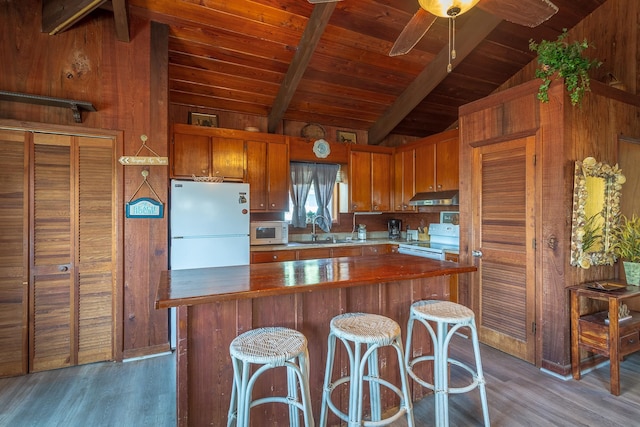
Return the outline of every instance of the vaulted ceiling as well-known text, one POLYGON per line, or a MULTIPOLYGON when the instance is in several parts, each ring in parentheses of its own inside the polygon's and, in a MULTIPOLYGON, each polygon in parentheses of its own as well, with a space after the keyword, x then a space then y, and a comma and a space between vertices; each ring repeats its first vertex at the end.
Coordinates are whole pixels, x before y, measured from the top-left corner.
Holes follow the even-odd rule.
MULTIPOLYGON (((422 137, 443 131, 457 121, 458 107, 488 95, 534 58, 528 47, 529 40, 555 39, 563 28, 571 28, 607 0, 551 0, 560 9, 551 18, 534 28, 513 24, 483 10, 503 7, 513 13, 525 0, 481 0, 475 8, 455 19, 455 46, 457 54, 451 74, 446 71, 449 53, 448 19, 439 17, 410 53, 390 58, 389 52, 402 30, 419 8, 418 0, 349 0, 313 5, 304 0, 128 0, 128 11, 169 25, 169 73, 170 101, 177 104, 218 109, 268 117, 270 131, 275 131, 283 120, 317 123, 348 129, 369 130, 369 143, 378 143, 390 133, 422 137)), ((124 0, 113 0, 114 7, 124 0)))

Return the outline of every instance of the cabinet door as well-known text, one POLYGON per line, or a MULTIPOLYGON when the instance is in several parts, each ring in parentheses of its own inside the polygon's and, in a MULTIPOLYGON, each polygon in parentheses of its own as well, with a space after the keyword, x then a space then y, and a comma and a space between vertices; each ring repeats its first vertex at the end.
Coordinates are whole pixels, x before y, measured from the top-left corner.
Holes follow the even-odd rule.
POLYGON ((350 154, 350 173, 349 186, 351 209, 352 212, 365 211, 371 211, 371 204, 372 196, 371 192, 372 188, 371 152, 353 151, 350 154))
POLYGON ((398 212, 409 211, 414 211, 415 207, 409 205, 409 201, 415 193, 415 149, 397 152, 394 155, 394 210, 398 212))
POLYGON ((416 147, 416 160, 415 183, 415 188, 416 192, 431 192, 436 191, 435 176, 435 157, 436 153, 435 148, 435 144, 429 144, 416 147))
POLYGON ((452 190, 458 189, 459 185, 459 164, 458 160, 459 156, 459 147, 458 138, 456 138, 436 143, 435 167, 436 177, 436 187, 437 191, 452 190))
POLYGON ((75 364, 75 356, 74 352, 76 332, 74 328, 77 318, 72 306, 74 296, 73 283, 75 266, 73 256, 72 213, 75 209, 71 195, 72 188, 71 177, 71 141, 68 135, 60 135, 34 134, 33 189, 33 204, 35 208, 31 219, 33 232, 31 239, 32 252, 31 261, 31 304, 32 316, 30 340, 31 344, 31 371, 38 371, 59 368, 75 364))
POLYGON ((28 322, 28 250, 28 176, 25 172, 28 155, 26 142, 27 132, 0 130, 0 191, 0 227, 2 243, 0 249, 0 377, 21 375, 27 373, 28 365, 28 322))
POLYGON ((115 243, 114 168, 115 162, 113 140, 108 139, 34 133, 33 139, 33 169, 31 230, 30 302, 32 318, 30 326, 30 343, 31 371, 38 371, 113 359, 114 335, 114 299, 116 278, 115 243))
POLYGON ((252 252, 251 257, 251 264, 288 261, 296 260, 296 251, 292 250, 277 250, 275 251, 252 252))
POLYGON ((283 212, 289 210, 289 165, 288 146, 284 143, 276 143, 272 142, 267 145, 268 167, 268 209, 272 211, 278 211, 283 212))
POLYGON ((297 250, 297 260, 306 260, 315 259, 330 258, 332 254, 331 248, 310 248, 312 249, 297 250))
POLYGON ((247 181, 250 185, 250 210, 253 211, 267 210, 267 143, 260 141, 246 141, 246 148, 247 164, 246 177, 247 181))
POLYGON ((172 177, 178 178, 192 177, 192 175, 199 176, 211 176, 210 161, 211 156, 210 151, 210 138, 207 136, 178 133, 174 133, 173 137, 172 154, 172 169, 171 167, 172 177))
POLYGON ((244 140, 239 139, 221 138, 213 137, 211 140, 211 162, 212 164, 211 175, 221 177, 230 180, 242 181, 244 179, 245 161, 245 155, 244 140))
POLYGON ((391 205, 392 177, 391 170, 392 155, 389 153, 371 153, 371 165, 372 189, 371 191, 372 199, 371 203, 373 211, 391 211, 391 205))

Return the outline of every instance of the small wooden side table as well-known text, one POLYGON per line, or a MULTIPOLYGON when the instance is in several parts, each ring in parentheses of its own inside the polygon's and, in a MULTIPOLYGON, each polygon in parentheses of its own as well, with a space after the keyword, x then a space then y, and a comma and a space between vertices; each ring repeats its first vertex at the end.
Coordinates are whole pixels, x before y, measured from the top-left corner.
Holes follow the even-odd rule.
POLYGON ((622 321, 618 320, 618 310, 623 301, 640 296, 640 287, 634 286, 627 286, 623 283, 611 280, 604 280, 570 287, 571 315, 571 357, 573 379, 579 380, 581 375, 580 349, 582 348, 602 355, 609 358, 610 364, 610 392, 617 397, 620 393, 619 364, 622 357, 640 350, 640 313, 632 311, 631 318, 622 321), (608 310, 589 314, 580 314, 579 298, 588 298, 608 302, 608 310), (600 286, 612 290, 598 289, 600 286))

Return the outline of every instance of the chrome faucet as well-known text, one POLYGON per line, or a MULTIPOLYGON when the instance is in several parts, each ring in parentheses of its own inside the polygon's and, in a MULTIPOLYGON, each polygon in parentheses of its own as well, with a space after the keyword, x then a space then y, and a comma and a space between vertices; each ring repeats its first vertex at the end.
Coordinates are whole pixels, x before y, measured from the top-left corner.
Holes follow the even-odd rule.
POLYGON ((323 220, 328 221, 327 218, 321 215, 316 215, 312 220, 312 231, 311 238, 313 242, 317 241, 316 227, 317 219, 320 218, 325 219, 323 220))

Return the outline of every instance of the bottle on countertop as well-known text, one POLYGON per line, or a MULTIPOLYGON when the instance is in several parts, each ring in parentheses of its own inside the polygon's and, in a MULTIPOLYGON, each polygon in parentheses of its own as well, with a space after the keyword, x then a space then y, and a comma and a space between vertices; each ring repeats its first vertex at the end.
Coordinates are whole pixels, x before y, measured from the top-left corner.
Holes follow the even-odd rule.
POLYGON ((409 242, 412 240, 410 231, 410 227, 408 224, 406 227, 406 241, 409 242))
POLYGON ((359 224, 358 227, 358 239, 363 241, 366 240, 366 225, 364 224, 359 224))

